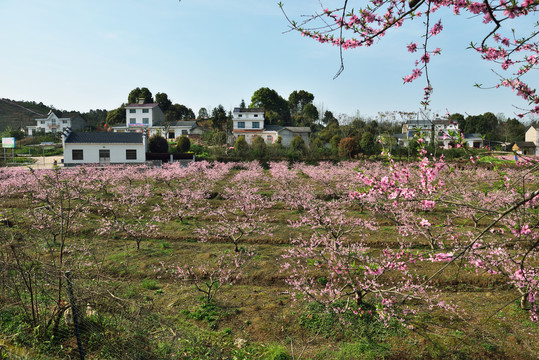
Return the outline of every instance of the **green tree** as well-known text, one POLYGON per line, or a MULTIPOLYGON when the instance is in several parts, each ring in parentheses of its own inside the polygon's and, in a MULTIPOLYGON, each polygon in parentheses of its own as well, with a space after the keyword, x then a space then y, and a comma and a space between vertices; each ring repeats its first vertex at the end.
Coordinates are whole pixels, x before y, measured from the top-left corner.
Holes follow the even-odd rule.
POLYGON ((337 122, 337 126, 338 124, 338 123, 337 119, 336 119, 331 111, 328 110, 324 112, 324 115, 321 120, 322 123, 327 126, 330 122, 335 121, 337 122))
POLYGON ((377 145, 375 136, 370 132, 364 132, 362 135, 360 142, 360 147, 362 152, 369 155, 376 154, 379 152, 379 148, 377 145))
POLYGON ((240 155, 244 155, 247 152, 249 148, 249 146, 244 136, 242 135, 238 137, 234 145, 234 147, 235 151, 239 153, 240 155))
POLYGON ((198 115, 197 119, 207 119, 209 116, 208 112, 206 108, 203 107, 199 109, 198 115))
POLYGON ((298 91, 294 90, 289 96, 288 100, 290 111, 292 116, 297 115, 304 115, 303 111, 305 106, 308 104, 311 104, 314 99, 314 95, 313 94, 303 90, 298 91))
POLYGON ((212 127, 217 130, 223 130, 225 127, 229 119, 223 106, 222 105, 218 105, 218 107, 217 107, 212 110, 212 114, 211 119, 212 127))
POLYGON ((257 136, 253 139, 252 146, 253 154, 255 158, 260 159, 265 157, 266 153, 266 148, 267 148, 266 144, 264 140, 261 136, 257 136))
POLYGON ((184 105, 178 104, 174 104, 169 107, 169 108, 165 113, 165 119, 167 122, 171 122, 181 120, 185 120, 194 119, 195 117, 194 113, 191 109, 184 105))
POLYGON ((12 137, 16 139, 16 140, 20 140, 24 138, 25 136, 25 134, 22 130, 18 129, 12 129, 10 125, 3 130, 0 137, 12 137))
POLYGON ((222 145, 226 144, 226 132, 221 130, 222 131, 215 131, 212 136, 212 138, 211 140, 213 145, 222 145))
POLYGON ((336 151, 338 150, 338 146, 341 140, 341 138, 339 135, 335 135, 330 139, 329 143, 330 145, 330 149, 336 151))
POLYGON ((163 112, 166 113, 172 105, 172 103, 167 94, 165 93, 156 93, 155 98, 156 101, 163 112))
POLYGON ((150 138, 148 142, 148 147, 150 152, 153 153, 168 153, 168 143, 166 139, 162 136, 157 134, 150 137, 150 138))
POLYGON ((255 107, 264 109, 265 112, 274 112, 280 116, 276 119, 277 118, 271 118, 266 114, 265 118, 269 121, 270 124, 289 124, 291 119, 290 114, 288 103, 285 99, 280 96, 275 90, 264 87, 255 91, 251 99, 251 103, 249 107, 255 107))
POLYGON ((126 111, 124 105, 122 104, 119 108, 112 110, 107 113, 106 119, 106 123, 108 127, 118 124, 125 124, 126 122, 126 111))
POLYGON ((139 98, 144 98, 145 103, 152 103, 154 102, 153 97, 151 92, 148 88, 144 87, 141 88, 137 87, 130 92, 128 96, 128 104, 130 104, 137 103, 139 98))
POLYGON ((319 113, 317 108, 311 103, 304 105, 303 111, 302 113, 305 120, 304 124, 307 126, 312 126, 319 118, 319 113))
POLYGON ((305 151, 305 143, 303 139, 300 135, 296 135, 291 141, 290 143, 290 147, 294 152, 299 153, 304 153, 305 151))
POLYGON ((178 138, 176 147, 178 152, 184 153, 188 151, 189 151, 191 144, 190 140, 187 136, 183 135, 178 138))
POLYGON ((103 127, 103 126, 106 122, 107 117, 108 113, 107 110, 103 109, 92 109, 87 112, 83 113, 81 113, 81 117, 82 117, 86 120, 87 124, 87 126, 90 130, 94 130, 98 127, 103 127))

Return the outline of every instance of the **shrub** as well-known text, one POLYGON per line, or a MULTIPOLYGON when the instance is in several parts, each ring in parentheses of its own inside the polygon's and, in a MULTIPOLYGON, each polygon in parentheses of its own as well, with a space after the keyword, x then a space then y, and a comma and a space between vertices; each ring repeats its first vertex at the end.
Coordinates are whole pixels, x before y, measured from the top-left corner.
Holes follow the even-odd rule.
POLYGON ((256 136, 253 140, 252 146, 253 152, 254 157, 258 159, 263 158, 266 154, 266 144, 262 137, 258 136, 256 136))
POLYGON ((178 152, 180 152, 184 153, 190 150, 191 143, 188 137, 181 135, 178 139, 176 148, 178 152))
POLYGON ((358 145, 355 138, 349 137, 345 138, 343 138, 339 143, 338 148, 339 156, 344 157, 352 158, 353 155, 357 154, 358 150, 358 145))
POLYGON ((290 149, 297 153, 304 153, 305 149, 305 143, 303 139, 300 135, 296 135, 292 140, 290 143, 290 149))
POLYGON ((148 143, 149 152, 156 153, 168 153, 168 143, 166 139, 160 135, 155 135, 151 136, 148 143))
POLYGON ((239 136, 236 141, 234 145, 234 149, 241 154, 247 151, 249 147, 249 146, 244 136, 239 136))
POLYGON ((337 150, 338 148, 338 146, 341 140, 341 137, 337 135, 335 135, 330 139, 329 143, 332 150, 337 150))
POLYGON ((213 145, 222 145, 226 144, 226 132, 222 131, 217 131, 213 133, 213 135, 211 141, 213 145))

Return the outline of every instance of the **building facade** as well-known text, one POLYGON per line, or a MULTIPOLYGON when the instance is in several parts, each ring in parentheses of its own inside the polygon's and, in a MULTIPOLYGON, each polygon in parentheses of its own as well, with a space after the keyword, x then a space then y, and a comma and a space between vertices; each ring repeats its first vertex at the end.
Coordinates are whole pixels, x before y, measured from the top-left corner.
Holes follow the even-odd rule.
POLYGON ((28 136, 33 136, 38 133, 60 133, 64 132, 67 128, 74 130, 83 130, 86 126, 86 121, 80 114, 76 113, 71 114, 68 116, 61 116, 60 112, 56 113, 52 109, 48 114, 46 118, 41 118, 35 119, 36 125, 27 127, 27 132, 28 136))
POLYGON ((64 165, 69 166, 87 164, 98 164, 102 165, 113 164, 138 164, 146 162, 146 138, 142 132, 134 133, 130 132, 126 133, 102 132, 73 132, 67 131, 67 134, 63 136, 64 160, 64 165))
POLYGON ((240 136, 244 136, 248 144, 251 144, 256 136, 260 136, 267 144, 271 144, 275 143, 280 135, 282 145, 288 146, 293 138, 297 135, 301 136, 305 143, 309 145, 310 135, 311 131, 309 127, 296 127, 273 125, 265 125, 264 110, 259 108, 242 108, 236 107, 232 114, 233 127, 232 134, 233 136, 232 143, 240 136))

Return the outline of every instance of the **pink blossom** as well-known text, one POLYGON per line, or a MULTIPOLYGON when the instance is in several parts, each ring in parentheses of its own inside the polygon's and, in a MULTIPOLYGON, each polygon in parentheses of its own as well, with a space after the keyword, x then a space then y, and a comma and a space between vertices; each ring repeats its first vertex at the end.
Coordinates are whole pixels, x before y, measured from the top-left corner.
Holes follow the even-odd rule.
POLYGON ((409 52, 413 53, 417 51, 417 43, 409 43, 411 44, 407 45, 407 48, 409 52))

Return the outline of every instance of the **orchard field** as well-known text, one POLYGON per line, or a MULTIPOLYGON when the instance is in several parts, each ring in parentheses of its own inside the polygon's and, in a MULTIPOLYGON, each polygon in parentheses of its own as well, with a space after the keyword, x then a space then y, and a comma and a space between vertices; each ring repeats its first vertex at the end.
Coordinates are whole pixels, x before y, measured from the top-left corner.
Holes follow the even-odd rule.
POLYGON ((1 168, 0 178, 0 355, 15 358, 50 359, 80 359, 80 345, 87 359, 365 359, 447 358, 534 359, 539 355, 537 314, 538 260, 538 174, 536 165, 494 165, 477 158, 462 166, 426 156, 416 162, 370 161, 309 164, 299 163, 193 163, 188 167, 83 167, 33 171, 23 168, 1 168))

